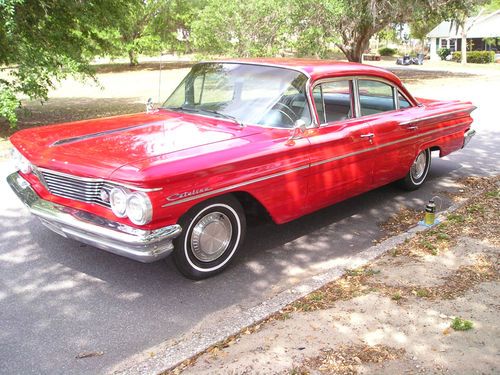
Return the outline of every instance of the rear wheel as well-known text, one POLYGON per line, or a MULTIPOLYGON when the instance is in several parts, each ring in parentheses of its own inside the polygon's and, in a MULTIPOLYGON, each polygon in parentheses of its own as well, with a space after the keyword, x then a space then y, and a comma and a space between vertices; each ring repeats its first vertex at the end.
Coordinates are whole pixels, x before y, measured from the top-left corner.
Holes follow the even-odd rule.
POLYGON ((419 188, 424 182, 426 178, 430 168, 431 162, 431 152, 429 148, 420 152, 415 159, 408 173, 404 179, 400 180, 400 184, 404 189, 409 190, 415 190, 419 188))
POLYGON ((240 203, 232 195, 209 200, 196 206, 180 219, 179 223, 183 229, 183 233, 174 242, 175 249, 173 255, 176 266, 183 275, 189 278, 197 280, 207 278, 221 272, 233 258, 243 242, 246 230, 245 214, 240 203))

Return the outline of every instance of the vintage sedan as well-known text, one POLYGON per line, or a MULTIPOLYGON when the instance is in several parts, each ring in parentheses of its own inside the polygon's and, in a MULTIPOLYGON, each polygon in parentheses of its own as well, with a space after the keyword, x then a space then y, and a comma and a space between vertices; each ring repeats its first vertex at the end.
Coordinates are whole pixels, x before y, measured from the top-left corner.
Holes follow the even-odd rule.
POLYGON ((425 182, 431 163, 431 151, 438 151, 441 157, 463 148, 473 134, 471 112, 476 108, 468 102, 414 99, 395 75, 383 69, 360 64, 314 60, 257 59, 197 63, 162 106, 144 113, 55 125, 20 131, 11 137, 18 171, 8 177, 8 182, 17 195, 48 228, 59 234, 123 256, 144 262, 156 261, 172 253, 178 269, 188 278, 201 279, 217 274, 228 265, 244 241, 247 215, 257 213, 269 215, 275 223, 284 223, 345 199, 395 181, 408 190, 417 189, 425 182))

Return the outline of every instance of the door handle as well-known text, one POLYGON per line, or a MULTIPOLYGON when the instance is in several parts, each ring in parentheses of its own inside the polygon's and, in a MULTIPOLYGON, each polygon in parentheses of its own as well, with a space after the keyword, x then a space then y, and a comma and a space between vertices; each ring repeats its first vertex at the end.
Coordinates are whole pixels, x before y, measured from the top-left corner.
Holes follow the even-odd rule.
POLYGON ((407 123, 402 123, 398 125, 404 127, 408 130, 417 130, 418 128, 418 126, 413 122, 405 122, 407 123))
POLYGON ((374 134, 372 133, 366 133, 368 134, 363 134, 359 137, 364 138, 369 138, 371 140, 374 136, 374 134))

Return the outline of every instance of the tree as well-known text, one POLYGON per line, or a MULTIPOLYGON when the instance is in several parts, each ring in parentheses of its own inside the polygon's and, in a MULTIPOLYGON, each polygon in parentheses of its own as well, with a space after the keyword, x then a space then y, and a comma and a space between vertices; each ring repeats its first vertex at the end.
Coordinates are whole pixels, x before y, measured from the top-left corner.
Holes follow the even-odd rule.
POLYGON ((461 35, 461 63, 466 65, 467 59, 467 33, 481 15, 484 10, 481 6, 485 5, 485 0, 463 0, 461 1, 451 1, 447 3, 442 7, 440 9, 438 13, 443 19, 451 21, 450 28, 455 27, 456 33, 461 35), (470 17, 475 13, 476 17, 470 17))
POLYGON ((48 91, 54 83, 70 74, 74 74, 92 77, 93 72, 89 62, 92 57, 110 48, 109 42, 105 35, 107 29, 119 20, 126 5, 126 0, 92 0, 80 1, 58 0, 0 0, 0 67, 3 67, 0 79, 0 116, 7 118, 12 126, 16 123, 16 110, 20 104, 19 95, 25 95, 32 99, 46 100, 48 91))
POLYGON ((243 1, 209 0, 192 25, 192 36, 195 47, 199 52, 232 55, 241 57, 256 56, 271 56, 277 54, 289 45, 289 32, 291 11, 289 6, 290 2, 283 0, 251 0, 243 1))
POLYGON ((120 21, 115 34, 110 34, 110 40, 115 46, 114 55, 121 55, 125 52, 129 56, 130 65, 138 65, 138 54, 154 54, 159 52, 166 47, 172 50, 182 50, 183 46, 177 38, 177 30, 188 30, 196 12, 206 3, 202 0, 133 0, 128 3, 128 10, 120 21))

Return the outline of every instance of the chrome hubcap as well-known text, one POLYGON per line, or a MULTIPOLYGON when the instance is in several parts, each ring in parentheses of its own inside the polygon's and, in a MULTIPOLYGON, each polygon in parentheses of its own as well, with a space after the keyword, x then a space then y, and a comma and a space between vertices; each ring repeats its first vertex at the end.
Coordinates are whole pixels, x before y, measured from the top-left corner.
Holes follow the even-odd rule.
POLYGON ((198 221, 193 229, 191 237, 191 248, 194 256, 201 262, 210 262, 219 258, 227 249, 231 240, 232 234, 232 226, 228 216, 220 212, 213 212, 204 216, 198 221))
POLYGON ((416 180, 420 179, 423 175, 425 171, 426 165, 426 157, 425 152, 421 152, 417 157, 414 162, 411 168, 411 171, 413 179, 416 180))

